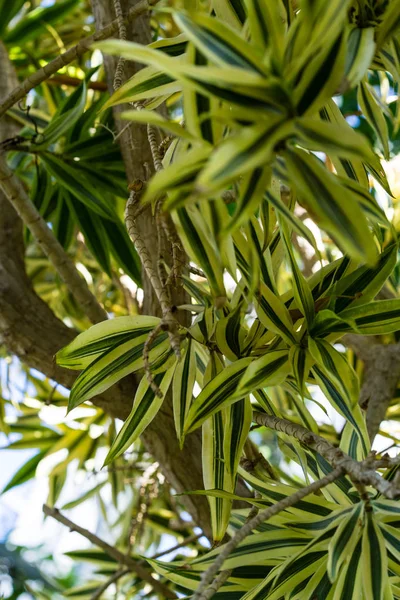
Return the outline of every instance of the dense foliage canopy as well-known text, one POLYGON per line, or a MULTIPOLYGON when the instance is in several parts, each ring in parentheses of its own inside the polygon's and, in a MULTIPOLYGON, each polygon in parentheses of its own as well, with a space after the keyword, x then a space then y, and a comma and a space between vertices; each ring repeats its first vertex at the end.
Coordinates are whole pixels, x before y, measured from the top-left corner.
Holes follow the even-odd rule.
POLYGON ((0 0, 0 290, 0 337, 5 365, 19 359, 18 375, 6 379, 0 404, 0 428, 8 438, 6 448, 36 451, 8 483, 3 493, 33 478, 43 465, 51 464, 45 514, 86 537, 93 546, 68 553, 78 565, 90 562, 89 576, 52 579, 38 570, 30 575, 21 548, 13 551, 20 562, 12 598, 27 590, 35 598, 179 598, 235 600, 387 600, 400 597, 400 458, 398 454, 400 407, 400 271, 398 267, 399 212, 396 164, 400 135, 400 0, 212 0, 152 1, 115 0, 28 2, 0 0), (108 543, 71 518, 70 510, 97 501, 108 543), (77 476, 84 484, 81 493, 70 494, 77 476))

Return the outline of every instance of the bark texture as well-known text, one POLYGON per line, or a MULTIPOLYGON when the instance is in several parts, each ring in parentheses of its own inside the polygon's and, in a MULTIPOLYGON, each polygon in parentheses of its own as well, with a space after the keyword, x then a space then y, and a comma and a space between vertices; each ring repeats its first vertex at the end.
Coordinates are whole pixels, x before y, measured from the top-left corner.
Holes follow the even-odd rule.
MULTIPOLYGON (((78 373, 56 366, 54 359, 55 353, 75 337, 77 333, 65 325, 36 294, 25 272, 22 224, 16 212, 0 191, 0 341, 11 354, 15 355, 30 368, 34 368, 67 388, 73 385, 78 373)), ((146 447, 161 467, 166 477, 178 493, 202 488, 201 451, 201 435, 199 431, 189 436, 183 452, 179 449, 174 428, 171 399, 167 398, 159 414, 146 431, 143 437, 146 447)), ((146 180, 146 165, 151 166, 151 155, 145 128, 139 126, 132 133, 127 131, 125 137, 121 135, 121 146, 126 167, 128 181, 138 178, 146 180)), ((113 417, 124 419, 129 415, 136 387, 135 379, 131 377, 94 399, 94 403, 113 417)), ((181 500, 195 521, 209 538, 211 534, 208 503, 205 497, 183 496, 181 500)), ((8 96, 19 83, 9 60, 6 48, 0 43, 0 101, 8 96)), ((98 27, 105 26, 115 18, 110 0, 94 2, 94 11, 98 27)), ((140 216, 141 233, 151 249, 156 247, 154 223, 149 212, 140 216)), ((147 16, 140 19, 129 30, 130 39, 149 43, 150 30, 147 16)), ((159 307, 149 284, 146 280, 144 287, 145 299, 144 313, 159 315, 159 307)), ((16 135, 18 130, 13 122, 4 117, 0 122, 0 142, 16 135)), ((108 82, 112 84, 114 69, 114 59, 106 58, 108 82)), ((127 63, 127 72, 132 73, 135 66, 127 63)), ((125 3, 124 9, 133 6, 135 2, 125 3)), ((175 303, 184 303, 178 296, 175 303)), ((125 125, 117 121, 120 129, 125 125)))
MULTIPOLYGON (((157 416, 142 435, 145 446, 159 464, 170 483, 179 492, 203 488, 201 456, 201 434, 199 430, 188 436, 183 451, 180 450, 175 431, 171 398, 168 394, 157 416)), ((148 180, 148 170, 152 171, 153 162, 145 126, 135 125, 125 130, 119 139, 128 182, 132 182, 136 179, 148 180)), ((209 509, 207 499, 200 496, 187 496, 181 498, 196 523, 201 526, 206 535, 211 536, 209 509)), ((149 209, 141 214, 137 221, 141 236, 153 259, 156 268, 157 254, 157 238, 154 220, 149 209)), ((142 44, 151 43, 150 16, 148 12, 127 26, 127 39, 142 44)), ((96 28, 100 29, 115 18, 113 3, 108 0, 92 0, 93 11, 95 18, 96 28)), ((143 312, 147 314, 161 316, 160 306, 149 281, 143 271, 144 295, 143 312)), ((105 55, 104 60, 108 89, 112 94, 115 71, 118 61, 115 57, 105 55)), ((113 109, 118 133, 126 127, 126 122, 120 121, 118 116, 127 105, 119 105, 113 109)), ((142 67, 130 61, 124 61, 125 78, 129 78, 142 67)), ((173 298, 173 303, 177 305, 187 303, 188 299, 184 291, 180 289, 173 298)), ((135 0, 122 0, 121 4, 124 14, 138 2, 135 0)))

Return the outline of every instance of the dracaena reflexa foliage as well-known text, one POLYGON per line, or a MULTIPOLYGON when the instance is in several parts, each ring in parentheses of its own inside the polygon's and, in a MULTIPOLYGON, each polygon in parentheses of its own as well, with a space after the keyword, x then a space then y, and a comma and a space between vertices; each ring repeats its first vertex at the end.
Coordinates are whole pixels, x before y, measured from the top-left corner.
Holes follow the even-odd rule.
MULTIPOLYGON (((219 0, 172 13, 180 35, 145 46, 113 40, 101 44, 101 50, 148 65, 113 94, 105 108, 122 103, 136 103, 137 109, 124 112, 127 120, 155 125, 173 137, 164 159, 164 167, 149 182, 142 202, 153 203, 163 197, 164 210, 169 211, 189 259, 205 277, 183 274, 182 283, 192 300, 192 324, 182 330, 181 358, 178 362, 163 331, 152 342, 149 359, 154 380, 161 397, 143 373, 143 350, 149 334, 160 320, 144 316, 119 318, 92 327, 57 354, 60 366, 83 369, 70 394, 71 409, 110 387, 130 372, 142 374, 130 414, 113 442, 105 463, 110 464, 134 443, 159 410, 168 391, 171 395, 177 436, 183 449, 186 435, 202 427, 204 482, 210 505, 214 540, 221 543, 229 524, 233 531, 246 517, 232 510, 238 474, 260 495, 252 503, 263 508, 294 492, 295 488, 272 480, 262 467, 250 475, 239 465, 252 422, 252 407, 280 417, 288 416, 316 433, 320 430, 305 401, 313 400, 310 390, 319 388, 333 409, 347 421, 338 445, 354 459, 363 460, 371 450, 364 415, 358 404, 360 380, 349 358, 334 345, 344 334, 390 336, 400 329, 400 299, 375 300, 389 279, 398 259, 397 234, 371 191, 377 182, 390 194, 380 157, 389 158, 390 132, 397 132, 400 106, 393 116, 374 87, 374 77, 390 75, 393 85, 400 84, 400 5, 399 1, 315 1, 219 0), (376 144, 350 126, 335 100, 335 95, 355 93, 361 113, 374 132, 376 144), (316 260, 312 276, 306 277, 293 238, 303 238, 314 249, 316 260), (179 120, 161 117, 155 110, 164 100, 180 108, 179 120), (316 224, 328 236, 325 249, 315 240, 316 224), (300 216, 305 210, 315 226, 307 227, 300 216)), ((244 599, 364 598, 373 600, 400 597, 400 540, 397 502, 386 501, 371 489, 371 502, 362 502, 346 476, 280 514, 271 524, 254 532, 231 555, 224 567, 233 571, 216 597, 244 599)), ((218 549, 189 563, 150 562, 154 570, 190 595, 218 549)), ((279 441, 282 452, 300 465, 306 481, 324 476, 331 468, 324 459, 281 434, 279 441)))

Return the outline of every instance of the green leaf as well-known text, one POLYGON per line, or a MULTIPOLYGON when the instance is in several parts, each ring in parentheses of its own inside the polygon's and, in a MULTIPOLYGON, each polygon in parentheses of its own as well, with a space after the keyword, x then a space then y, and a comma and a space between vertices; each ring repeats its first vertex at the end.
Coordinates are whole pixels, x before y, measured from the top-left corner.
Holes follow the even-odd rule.
POLYGON ((364 577, 363 567, 360 560, 361 556, 362 540, 360 539, 357 544, 355 549, 349 558, 347 564, 341 569, 334 593, 333 600, 341 600, 344 598, 351 600, 359 600, 362 587, 362 581, 364 577))
POLYGON ((305 388, 305 383, 309 374, 313 361, 308 350, 299 345, 294 345, 290 348, 289 355, 289 364, 290 364, 298 387, 301 394, 304 396, 306 391, 305 388))
MULTIPOLYGON (((333 364, 330 370, 314 364, 312 371, 317 383, 334 408, 351 424, 357 434, 360 445, 362 457, 366 457, 370 444, 365 424, 360 408, 354 404, 354 400, 355 394, 345 388, 343 383, 340 382, 342 373, 337 372, 337 366, 333 364), (336 371, 337 375, 332 375, 332 369, 336 371)), ((343 367, 343 363, 339 366, 343 367)))
POLYGON ((353 326, 356 332, 365 335, 381 335, 396 332, 400 330, 400 299, 395 299, 391 300, 384 300, 361 305, 354 308, 350 308, 340 312, 339 316, 353 326))
MULTIPOLYGON (((339 87, 343 74, 345 62, 346 42, 345 35, 341 33, 330 43, 326 43, 316 52, 309 59, 307 63, 299 74, 293 96, 293 101, 299 115, 314 113, 322 107, 335 93, 339 87)), ((294 70, 292 77, 297 75, 294 70)))
POLYGON ((337 281, 332 291, 335 298, 334 303, 335 312, 339 314, 346 308, 353 307, 364 304, 373 300, 388 278, 396 264, 397 254, 397 244, 390 243, 379 256, 378 260, 373 267, 361 266, 337 281))
POLYGON ((200 13, 190 15, 184 12, 174 13, 174 19, 178 26, 204 55, 212 62, 219 66, 223 67, 229 65, 264 75, 265 71, 260 55, 239 35, 235 29, 221 21, 200 13))
POLYGON ((256 307, 257 314, 262 324, 268 329, 279 335, 290 345, 296 343, 296 336, 290 314, 281 298, 276 295, 262 282, 260 285, 260 293, 257 298, 256 307))
POLYGON ((61 138, 65 133, 71 129, 82 115, 85 107, 87 94, 87 86, 85 80, 66 100, 51 120, 48 126, 43 130, 42 134, 44 141, 40 143, 37 147, 39 150, 46 149, 61 138))
POLYGON ((318 252, 317 244, 313 234, 304 224, 285 204, 280 197, 280 194, 277 193, 272 189, 265 192, 265 198, 272 206, 285 220, 288 224, 296 233, 310 243, 311 246, 318 252))
POLYGON ((355 27, 350 33, 348 41, 347 50, 345 71, 346 79, 350 88, 356 87, 365 75, 373 60, 376 51, 375 36, 375 27, 355 27))
POLYGON ((51 473, 49 476, 49 491, 47 499, 47 504, 51 507, 55 505, 61 493, 67 478, 67 471, 66 469, 60 473, 51 473))
MULTIPOLYGON (((292 531, 282 527, 276 526, 267 531, 251 535, 245 538, 230 554, 224 564, 226 569, 234 569, 242 566, 251 568, 253 565, 260 564, 271 559, 276 558, 284 559, 296 552, 300 548, 308 543, 311 539, 311 535, 292 531)), ((224 546, 222 545, 202 556, 195 558, 191 563, 192 568, 197 569, 202 571, 213 563, 219 553, 223 550, 224 546)))
POLYGON ((56 179, 57 183, 65 188, 80 201, 87 205, 87 207, 108 220, 116 220, 116 215, 114 209, 105 201, 104 196, 90 185, 85 177, 78 168, 74 168, 72 165, 48 152, 41 154, 41 158, 52 176, 56 179))
POLYGON ((26 0, 14 0, 13 2, 9 2, 9 0, 0 0, 0 12, 1 16, 0 29, 0 35, 3 37, 4 32, 11 20, 16 16, 23 6, 26 0))
POLYGON ((386 586, 388 574, 387 558, 384 538, 381 531, 375 522, 374 515, 372 512, 366 512, 366 516, 362 541, 362 556, 363 574, 362 583, 364 596, 366 600, 380 600, 384 598, 384 591, 386 586))
POLYGON ((30 40, 47 31, 46 24, 52 25, 68 15, 78 3, 78 0, 65 0, 59 1, 50 6, 46 7, 40 6, 26 14, 12 29, 8 31, 4 39, 7 44, 23 44, 30 40))
POLYGON ((107 220, 102 219, 103 225, 108 243, 111 249, 111 252, 118 265, 139 286, 142 284, 141 269, 141 265, 139 257, 133 244, 130 239, 125 226, 119 219, 114 223, 107 220))
POLYGON ((240 186, 239 195, 234 213, 231 220, 226 225, 222 235, 228 234, 251 218, 262 202, 264 194, 271 176, 271 170, 259 167, 248 173, 244 176, 240 186))
MULTIPOLYGON (((171 581, 181 588, 188 590, 195 591, 199 586, 201 579, 201 573, 188 568, 187 564, 168 562, 169 563, 146 558, 146 560, 151 565, 155 572, 171 581)), ((243 592, 240 592, 241 588, 233 584, 228 581, 223 584, 218 592, 215 596, 216 600, 220 597, 223 600, 239 600, 243 592), (239 597, 236 594, 239 590, 239 597)))
POLYGON ((209 194, 215 191, 223 189, 241 175, 243 175, 256 168, 267 166, 274 156, 275 146, 281 141, 290 136, 293 130, 293 125, 291 121, 279 115, 269 119, 267 123, 261 122, 254 126, 242 127, 240 132, 231 136, 219 145, 211 155, 207 165, 201 172, 196 182, 196 187, 201 194, 209 194))
POLYGON ((291 369, 288 360, 288 350, 282 350, 280 351, 269 351, 256 360, 253 360, 244 373, 240 381, 236 392, 231 393, 234 398, 248 394, 259 388, 267 387, 281 384, 286 378, 291 369))
POLYGON ((172 217, 185 250, 189 256, 205 273, 212 292, 217 297, 225 297, 226 294, 224 285, 221 258, 213 236, 207 227, 199 209, 195 206, 181 207, 172 213, 172 217))
MULTIPOLYGON (((203 477, 204 485, 206 489, 210 488, 233 493, 235 486, 235 476, 229 473, 226 465, 225 444, 226 413, 227 409, 223 409, 207 418, 202 426, 202 455, 203 477)), ((224 497, 208 497, 210 507, 213 538, 214 543, 220 542, 224 537, 229 521, 232 505, 232 499, 224 497)))
MULTIPOLYGON (((192 185, 198 173, 206 162, 212 149, 210 145, 205 143, 200 146, 196 146, 185 153, 181 153, 175 158, 173 162, 157 173, 153 176, 148 185, 143 198, 143 202, 152 200, 160 194, 170 191, 176 191, 181 186, 184 192, 185 201, 190 194, 192 185)), ((170 210, 177 207, 176 194, 172 194, 164 203, 164 208, 170 210)), ((178 196, 179 201, 181 201, 179 194, 178 196)))
POLYGON ((285 27, 279 3, 272 3, 265 0, 259 0, 255 2, 251 0, 246 0, 246 7, 248 15, 248 21, 252 42, 262 50, 268 50, 268 55, 270 59, 279 70, 280 65, 283 55, 285 40, 285 27))
POLYGON ((205 420, 222 408, 228 406, 236 400, 231 397, 235 393, 241 377, 252 360, 251 358, 243 358, 226 367, 215 377, 207 384, 200 394, 196 397, 191 406, 186 419, 184 431, 186 434, 200 426, 205 420))
POLYGON ((120 116, 123 119, 134 122, 150 124, 160 128, 175 136, 185 138, 194 143, 197 140, 188 131, 176 122, 165 118, 161 115, 153 111, 141 109, 143 110, 131 110, 122 112, 120 116))
POLYGON ((67 510, 78 506, 87 500, 97 495, 107 482, 106 480, 105 480, 84 493, 74 500, 68 502, 62 506, 62 510, 67 510))
MULTIPOLYGON (((97 358, 79 375, 71 389, 68 407, 69 411, 94 396, 103 392, 127 375, 143 368, 143 350, 148 334, 146 334, 117 345, 104 352, 97 358)), ((149 352, 150 364, 154 363, 161 366, 165 364, 166 369, 168 365, 167 361, 170 356, 171 350, 167 334, 162 334, 155 339, 149 352)), ((153 370, 155 370, 155 364, 153 364, 153 370)))
POLYGON ((48 449, 46 449, 36 454, 25 462, 12 477, 3 489, 1 493, 3 494, 13 488, 27 481, 35 476, 36 469, 38 465, 47 453, 48 449))
POLYGON ((400 26, 400 4, 399 0, 392 0, 389 4, 384 14, 384 17, 378 29, 377 42, 378 46, 383 45, 395 33, 400 26))
POLYGON ((217 321, 215 329, 215 337, 217 345, 222 354, 231 361, 235 361, 241 356, 241 343, 246 332, 242 325, 243 309, 242 304, 238 304, 239 305, 225 317, 217 321))
POLYGON ((383 150, 386 160, 389 160, 389 136, 388 127, 380 106, 370 85, 366 81, 362 81, 359 85, 357 99, 363 114, 377 135, 383 150))
POLYGON ((58 352, 56 356, 57 364, 63 367, 80 370, 85 368, 104 353, 128 341, 133 341, 138 338, 142 338, 150 333, 160 322, 160 318, 140 315, 141 316, 129 316, 114 318, 92 326, 87 330, 80 334, 67 346, 58 352))
POLYGON ((290 233, 290 229, 287 227, 286 222, 280 221, 280 227, 281 235, 292 272, 293 290, 297 307, 305 317, 309 329, 314 321, 315 312, 314 301, 311 290, 305 278, 299 268, 294 253, 290 233))
POLYGON ((214 96, 233 103, 239 106, 250 107, 265 115, 267 111, 277 114, 281 114, 285 111, 282 107, 282 97, 287 101, 285 93, 280 86, 276 78, 271 77, 267 80, 259 74, 236 67, 229 66, 219 67, 208 66, 204 67, 198 67, 164 56, 162 52, 135 43, 118 40, 104 41, 94 46, 111 55, 123 56, 128 59, 142 62, 163 70, 169 76, 180 81, 193 89, 210 96, 214 96))
POLYGON ((377 159, 366 137, 362 134, 354 130, 345 122, 341 124, 324 121, 310 118, 303 117, 295 120, 295 128, 297 141, 302 146, 310 150, 323 152, 345 158, 361 158, 368 162, 376 163, 377 159))
POLYGON ((193 392, 196 376, 196 360, 195 343, 190 337, 183 357, 178 363, 175 370, 172 387, 173 405, 175 428, 178 440, 183 446, 183 431, 184 425, 193 397, 193 392))
POLYGON ((252 420, 252 406, 248 397, 232 404, 225 412, 224 447, 225 467, 234 480, 236 475, 243 449, 249 433, 252 420))
POLYGON ((162 373, 157 373, 154 378, 156 384, 162 392, 162 397, 157 396, 147 380, 146 376, 142 377, 136 392, 131 412, 125 422, 114 441, 104 462, 104 466, 109 464, 129 448, 137 439, 155 417, 163 402, 173 377, 176 364, 162 373))
POLYGON ((375 264, 377 257, 377 252, 364 215, 353 194, 341 184, 339 179, 328 171, 316 157, 296 149, 292 148, 283 153, 291 180, 312 216, 316 218, 318 225, 331 234, 338 245, 352 256, 371 264, 375 264))
POLYGON ((85 243, 92 254, 106 274, 111 277, 109 250, 106 232, 100 217, 94 212, 88 209, 86 205, 81 202, 75 200, 67 190, 64 190, 64 197, 70 211, 74 216, 85 239, 85 243))
POLYGON ((350 513, 345 514, 340 524, 330 542, 328 551, 329 553, 327 568, 327 572, 331 581, 334 582, 336 579, 342 564, 353 553, 358 542, 362 534, 362 528, 360 525, 363 508, 362 502, 359 502, 350 513))

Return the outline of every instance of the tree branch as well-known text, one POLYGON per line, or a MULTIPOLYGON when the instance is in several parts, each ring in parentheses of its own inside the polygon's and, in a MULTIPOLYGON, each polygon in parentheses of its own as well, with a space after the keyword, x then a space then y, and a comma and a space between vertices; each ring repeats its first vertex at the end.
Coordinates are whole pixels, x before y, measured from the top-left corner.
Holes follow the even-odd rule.
POLYGON ((366 410, 366 422, 369 436, 372 442, 379 430, 381 422, 385 419, 386 413, 391 401, 394 397, 400 377, 400 344, 382 344, 374 336, 362 336, 349 334, 343 337, 343 342, 355 351, 356 355, 364 362, 363 378, 360 393, 359 404, 361 408, 366 410))
POLYGON ((4 155, 0 155, 0 184, 6 196, 30 231, 73 295, 82 307, 85 313, 93 323, 101 322, 108 318, 107 314, 90 291, 85 281, 78 272, 72 260, 66 253, 40 214, 27 195, 20 181, 8 167, 4 155))
MULTIPOLYGON (((289 507, 294 505, 303 498, 317 491, 331 483, 342 475, 343 471, 342 466, 337 468, 324 477, 297 491, 293 494, 284 498, 275 504, 260 512, 254 518, 250 520, 237 531, 230 541, 223 546, 217 558, 202 576, 200 585, 192 600, 205 600, 211 597, 203 593, 211 583, 227 558, 244 539, 255 529, 267 520, 289 507)), ((215 594, 216 590, 214 581, 213 588, 215 594)))
POLYGON ((90 600, 99 600, 103 594, 108 588, 111 585, 116 582, 122 577, 130 572, 129 567, 124 569, 120 569, 113 574, 104 584, 97 589, 95 593, 91 596, 90 600))
MULTIPOLYGON (((20 100, 31 90, 54 74, 59 70, 87 52, 91 47, 93 43, 109 38, 118 30, 119 24, 119 20, 115 19, 108 25, 89 36, 81 40, 78 44, 62 54, 26 79, 8 95, 0 105, 0 118, 5 114, 7 110, 20 100)), ((128 11, 124 19, 124 23, 130 22, 149 10, 158 0, 142 0, 128 11)))
POLYGON ((366 485, 371 485, 389 499, 395 499, 400 497, 400 489, 391 482, 386 480, 377 473, 373 461, 369 459, 359 462, 356 461, 346 454, 339 448, 335 447, 322 437, 308 430, 301 426, 290 421, 263 413, 253 412, 253 419, 257 424, 265 426, 295 438, 309 448, 317 452, 323 457, 335 468, 339 467, 358 483, 366 485))
POLYGON ((88 530, 76 524, 62 514, 58 509, 49 507, 48 505, 43 505, 43 511, 45 515, 50 516, 70 529, 70 531, 75 531, 103 550, 112 558, 122 565, 126 566, 131 571, 136 573, 140 579, 150 584, 154 590, 164 598, 177 598, 176 594, 168 589, 165 585, 152 577, 151 573, 131 557, 124 554, 88 530))

